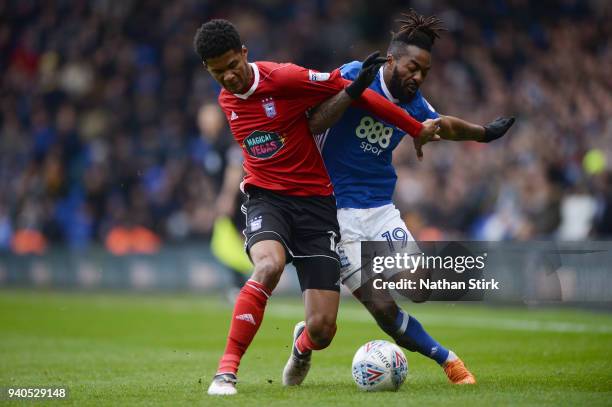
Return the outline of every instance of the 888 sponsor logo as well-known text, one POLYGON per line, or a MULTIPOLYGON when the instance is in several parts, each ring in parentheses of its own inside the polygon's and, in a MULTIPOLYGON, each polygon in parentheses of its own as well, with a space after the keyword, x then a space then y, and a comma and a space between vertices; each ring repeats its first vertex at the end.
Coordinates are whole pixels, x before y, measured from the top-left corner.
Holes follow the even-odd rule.
POLYGON ((365 152, 370 152, 377 156, 389 146, 391 142, 391 138, 393 134, 393 127, 387 127, 382 123, 375 120, 369 116, 363 116, 359 124, 355 129, 356 136, 360 139, 365 139, 360 144, 360 148, 365 152))

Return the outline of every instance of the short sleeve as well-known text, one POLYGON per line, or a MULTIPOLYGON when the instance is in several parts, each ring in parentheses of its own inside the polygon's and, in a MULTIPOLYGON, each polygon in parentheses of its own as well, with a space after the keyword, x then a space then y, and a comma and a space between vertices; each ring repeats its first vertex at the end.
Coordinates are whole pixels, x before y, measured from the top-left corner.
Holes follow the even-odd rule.
POLYGON ((416 96, 413 104, 415 108, 415 113, 414 111, 413 117, 415 117, 421 121, 428 119, 436 119, 440 117, 440 116, 429 102, 424 98, 420 92, 416 96))
POLYGON ((273 74, 273 79, 280 92, 290 97, 300 99, 306 108, 316 105, 336 94, 344 88, 344 82, 338 69, 328 73, 319 72, 315 70, 308 69, 292 64, 286 64, 280 69, 275 70, 273 74))
POLYGON ((352 62, 345 64, 344 65, 340 67, 340 71, 343 78, 349 80, 354 81, 357 77, 361 69, 362 63, 359 61, 352 61, 352 62))

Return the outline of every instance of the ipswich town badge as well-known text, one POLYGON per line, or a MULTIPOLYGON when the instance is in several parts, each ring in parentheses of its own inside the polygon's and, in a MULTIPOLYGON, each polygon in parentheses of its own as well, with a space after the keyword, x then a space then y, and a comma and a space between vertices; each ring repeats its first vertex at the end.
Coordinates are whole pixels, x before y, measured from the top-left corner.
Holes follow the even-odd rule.
POLYGON ((264 98, 266 99, 262 99, 262 105, 266 114, 267 118, 274 118, 277 114, 274 101, 272 98, 264 98))

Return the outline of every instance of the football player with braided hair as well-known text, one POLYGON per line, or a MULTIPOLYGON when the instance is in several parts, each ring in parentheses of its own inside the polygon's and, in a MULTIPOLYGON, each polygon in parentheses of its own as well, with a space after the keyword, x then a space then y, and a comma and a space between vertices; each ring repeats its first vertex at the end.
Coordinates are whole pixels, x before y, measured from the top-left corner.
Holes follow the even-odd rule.
MULTIPOLYGON (((392 199, 397 177, 392 164, 392 152, 404 136, 403 132, 363 110, 353 107, 344 112, 338 97, 333 97, 315 108, 310 114, 309 125, 314 135, 318 134, 317 141, 333 184, 337 203, 341 239, 338 249, 341 260, 341 281, 366 308, 375 319, 378 325, 402 347, 421 354, 437 362, 444 370, 450 382, 456 384, 474 384, 475 378, 453 351, 446 348, 428 334, 416 318, 401 309, 388 291, 373 289, 373 279, 361 269, 361 241, 414 241, 392 199), (337 111, 345 113, 337 123, 333 124, 338 115, 337 111)), ((440 125, 437 135, 446 140, 470 140, 487 143, 502 137, 513 124, 515 118, 501 118, 482 126, 455 117, 438 114, 419 91, 431 67, 431 49, 443 29, 441 20, 435 16, 425 17, 410 9, 398 22, 402 25, 392 36, 387 53, 387 61, 380 69, 370 88, 396 104, 418 120, 437 119, 440 125)), ((340 67, 343 78, 351 80, 360 70, 361 62, 353 61, 340 67)), ((416 154, 421 160, 423 142, 415 139, 416 154)))

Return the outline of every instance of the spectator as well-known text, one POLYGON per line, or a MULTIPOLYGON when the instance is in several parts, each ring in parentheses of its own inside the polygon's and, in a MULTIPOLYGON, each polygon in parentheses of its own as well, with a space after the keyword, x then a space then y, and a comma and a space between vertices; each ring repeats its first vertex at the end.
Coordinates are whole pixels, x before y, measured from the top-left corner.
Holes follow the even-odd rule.
MULTIPOLYGON (((376 49, 383 49, 393 19, 409 5, 393 1, 388 8, 363 0, 272 2, 210 1, 159 2, 146 8, 130 1, 119 4, 91 1, 70 9, 56 2, 27 2, 5 7, 0 42, 0 249, 34 232, 38 242, 63 242, 78 250, 95 241, 107 243, 125 225, 121 219, 128 219, 150 238, 144 252, 160 247, 157 239, 209 238, 224 165, 236 159, 225 121, 213 104, 219 89, 203 71, 190 46, 197 25, 212 17, 224 17, 237 22, 254 59, 290 60, 327 71, 376 49), (152 19, 158 22, 155 30, 149 29, 152 19)), ((489 122, 497 111, 512 114, 519 118, 511 136, 485 147, 471 143, 436 143, 426 146, 424 163, 416 163, 411 143, 402 143, 395 154, 400 178, 396 193, 397 206, 408 214, 423 236, 500 239, 609 237, 612 232, 611 200, 612 158, 612 44, 612 3, 603 1, 530 2, 509 0, 473 3, 450 0, 441 4, 413 1, 415 7, 442 16, 450 30, 435 47, 432 71, 423 91, 437 110, 481 123, 489 122), (594 149, 603 157, 587 167, 582 166, 583 156, 594 149)))

